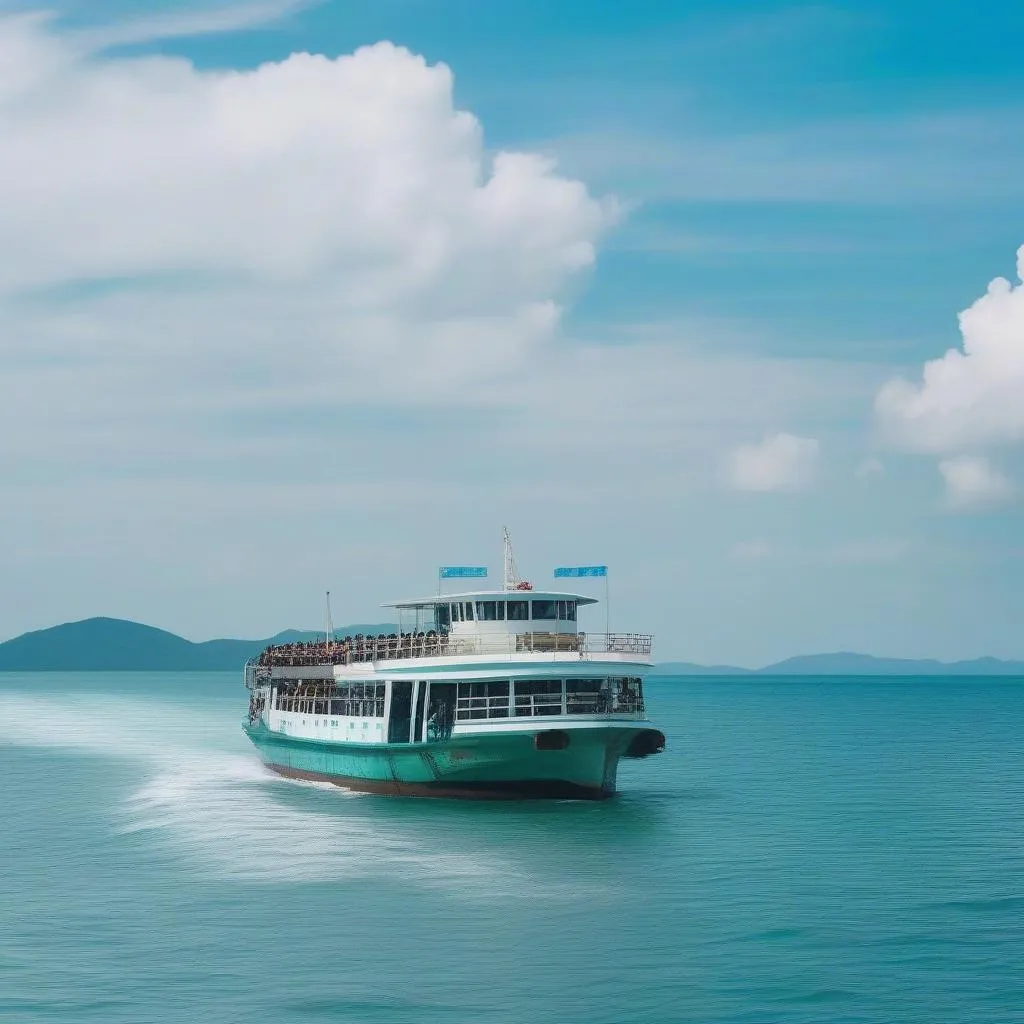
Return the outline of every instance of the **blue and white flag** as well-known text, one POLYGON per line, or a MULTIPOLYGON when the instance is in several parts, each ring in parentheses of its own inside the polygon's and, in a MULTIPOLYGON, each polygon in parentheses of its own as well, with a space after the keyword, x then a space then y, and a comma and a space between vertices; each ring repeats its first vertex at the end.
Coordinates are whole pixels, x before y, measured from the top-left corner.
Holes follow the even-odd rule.
POLYGON ((488 573, 487 567, 467 566, 447 566, 439 568, 439 575, 441 579, 450 578, 475 578, 486 577, 488 573))
POLYGON ((581 577, 607 577, 607 566, 601 565, 596 566, 560 567, 554 569, 554 578, 581 577))

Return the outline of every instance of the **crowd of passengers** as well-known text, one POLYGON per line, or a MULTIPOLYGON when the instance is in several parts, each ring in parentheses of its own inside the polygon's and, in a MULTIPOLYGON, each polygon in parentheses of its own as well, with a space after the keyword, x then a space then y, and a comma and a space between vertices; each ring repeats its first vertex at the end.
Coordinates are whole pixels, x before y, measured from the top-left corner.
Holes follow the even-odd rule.
MULTIPOLYGON (((274 645, 267 647, 260 655, 258 665, 288 667, 321 664, 344 664, 382 660, 434 656, 453 653, 467 653, 467 649, 457 644, 453 647, 449 633, 432 630, 419 632, 370 636, 358 634, 328 641, 321 640, 274 645)), ((517 650, 580 651, 584 638, 584 634, 537 633, 516 635, 517 650)), ((473 644, 473 638, 465 638, 463 643, 473 644)))
POLYGON ((447 635, 431 630, 424 632, 367 636, 360 634, 335 639, 329 642, 321 640, 267 646, 260 656, 258 664, 273 666, 297 666, 317 664, 336 664, 433 655, 440 654, 447 635))

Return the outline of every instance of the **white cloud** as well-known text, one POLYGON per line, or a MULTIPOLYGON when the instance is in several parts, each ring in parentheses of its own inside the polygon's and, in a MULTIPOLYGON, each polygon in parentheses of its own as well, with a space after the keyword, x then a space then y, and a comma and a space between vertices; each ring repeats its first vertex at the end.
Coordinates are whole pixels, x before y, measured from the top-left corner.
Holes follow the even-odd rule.
POLYGON ((715 321, 603 328, 600 339, 563 335, 560 313, 619 211, 533 154, 487 154, 476 118, 452 107, 450 72, 385 43, 336 60, 302 54, 247 72, 204 71, 176 59, 88 53, 42 21, 0 21, 0 414, 0 476, 3 482, 0 607, 9 631, 115 607, 174 626, 175 622, 203 635, 228 609, 291 621, 327 549, 340 577, 375 581, 381 601, 428 572, 439 550, 470 552, 469 536, 506 520, 543 539, 561 523, 599 548, 645 507, 669 521, 687 495, 714 484, 723 438, 755 437, 764 424, 795 419, 822 433, 843 428, 875 391, 878 368, 825 361, 730 356, 715 321), (261 549, 290 565, 268 611, 261 549), (37 580, 52 579, 55 564, 76 598, 69 604, 37 580), (357 549, 375 552, 373 574, 358 562, 357 549), (168 577, 191 598, 170 598, 163 590, 168 577))
POLYGON ((38 17, 0 18, 0 50, 7 59, 0 74, 0 238, 0 299, 125 281, 159 286, 161 295, 219 289, 264 310, 274 297, 317 318, 315 349, 395 360, 392 371, 412 371, 441 344, 411 325, 441 327, 448 346, 454 333, 463 371, 479 359, 488 366, 499 343, 506 362, 549 330, 558 319, 558 295, 572 277, 593 262, 596 239, 616 217, 615 203, 593 199, 583 184, 559 176, 550 162, 534 154, 506 152, 487 157, 477 119, 453 107, 450 71, 385 42, 333 60, 301 53, 247 72, 200 71, 184 60, 92 56, 52 33, 38 17), (498 324, 505 333, 496 343, 487 337, 498 324))
POLYGON ((96 50, 166 39, 183 38, 255 28, 279 21, 304 8, 311 6, 319 0, 254 0, 254 2, 231 3, 184 8, 131 20, 120 21, 74 33, 73 40, 87 50, 96 50))
POLYGON ((764 437, 761 442, 739 446, 730 455, 726 469, 727 481, 737 490, 766 492, 802 490, 811 484, 817 464, 820 446, 817 440, 784 433, 764 437))
POLYGON ((943 460, 938 465, 945 482, 947 502, 951 509, 964 510, 1006 501, 1013 493, 1013 486, 1007 478, 989 463, 986 458, 977 456, 958 456, 943 460))
MULTIPOLYGON (((876 412, 884 429, 895 442, 916 450, 944 453, 1024 440, 1024 284, 1013 285, 1001 277, 991 282, 986 293, 959 316, 964 347, 947 351, 943 357, 926 363, 919 384, 900 379, 889 381, 876 396, 876 412)), ((1017 253, 1017 276, 1024 281, 1024 246, 1017 253)))

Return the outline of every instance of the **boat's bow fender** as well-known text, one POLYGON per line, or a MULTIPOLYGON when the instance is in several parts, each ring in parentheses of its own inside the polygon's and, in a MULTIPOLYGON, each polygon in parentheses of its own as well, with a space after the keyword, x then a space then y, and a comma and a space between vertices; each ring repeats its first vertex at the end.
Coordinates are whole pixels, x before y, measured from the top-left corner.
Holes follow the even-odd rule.
POLYGON ((623 756, 629 758, 643 758, 663 751, 667 740, 661 731, 653 729, 647 729, 638 733, 631 741, 623 756))

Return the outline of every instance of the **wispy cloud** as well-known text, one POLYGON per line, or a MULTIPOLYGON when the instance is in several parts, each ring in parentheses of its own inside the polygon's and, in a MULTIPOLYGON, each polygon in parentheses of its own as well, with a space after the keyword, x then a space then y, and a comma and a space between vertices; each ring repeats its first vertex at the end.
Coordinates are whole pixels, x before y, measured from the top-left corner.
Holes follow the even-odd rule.
POLYGON ((959 456, 940 461, 939 469, 946 485, 946 498, 948 507, 956 512, 986 507, 1006 501, 1013 495, 1014 489, 1010 480, 982 456, 959 456))
POLYGON ((212 6, 187 6, 170 12, 117 21, 71 33, 74 40, 84 49, 97 52, 123 46, 136 45, 156 41, 232 32, 272 25, 291 15, 319 3, 324 0, 252 0, 252 2, 220 4, 212 6))
POLYGON ((762 538, 735 542, 728 551, 729 560, 740 562, 751 562, 762 561, 774 555, 774 549, 770 542, 762 538))
POLYGON ((1024 193, 1024 185, 1016 171, 1024 154, 1019 128, 1023 115, 1019 106, 995 110, 985 109, 824 119, 769 131, 753 128, 722 133, 706 126, 696 114, 678 119, 671 131, 660 128, 609 127, 550 140, 545 144, 568 170, 650 202, 682 201, 828 203, 895 205, 956 202, 975 204, 1018 198, 1024 193))
POLYGON ((897 538, 868 538, 846 541, 828 550, 823 561, 845 565, 878 565, 889 564, 903 559, 912 548, 908 540, 897 538))
POLYGON ((857 479, 864 480, 868 480, 886 475, 885 474, 885 468, 883 463, 878 459, 874 457, 868 457, 859 463, 855 472, 857 479))
POLYGON ((818 440, 784 433, 767 436, 758 443, 740 445, 730 453, 726 466, 726 480, 736 490, 762 492, 794 491, 806 489, 812 481, 817 465, 820 448, 818 440))

